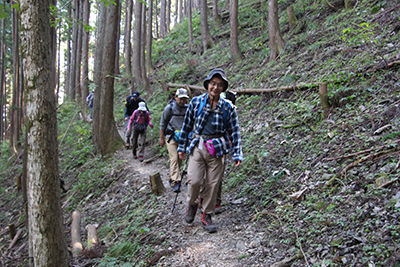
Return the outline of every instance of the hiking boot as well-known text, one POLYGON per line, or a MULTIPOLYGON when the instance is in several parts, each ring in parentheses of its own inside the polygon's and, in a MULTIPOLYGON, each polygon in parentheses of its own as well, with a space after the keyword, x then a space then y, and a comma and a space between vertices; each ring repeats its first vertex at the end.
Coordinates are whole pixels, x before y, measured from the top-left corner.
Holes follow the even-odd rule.
POLYGON ((185 221, 190 224, 191 223, 193 222, 195 217, 198 206, 199 205, 188 205, 187 213, 185 217, 185 221))
POLYGON ((178 193, 180 192, 180 185, 181 185, 179 181, 175 181, 175 183, 173 187, 173 192, 178 193))
POLYGON ((144 158, 143 160, 143 156, 139 156, 139 161, 142 162, 143 162, 144 158))
POLYGON ((125 147, 127 151, 130 147, 130 144, 128 143, 126 143, 125 147))
POLYGON ((136 154, 133 154, 133 159, 137 159, 138 158, 136 154))
POLYGON ((211 216, 210 214, 205 214, 203 211, 201 219, 203 227, 208 233, 213 233, 217 231, 217 226, 212 223, 211 216))
POLYGON ((221 205, 218 205, 218 203, 215 207, 214 213, 217 214, 218 214, 222 213, 222 209, 221 205))

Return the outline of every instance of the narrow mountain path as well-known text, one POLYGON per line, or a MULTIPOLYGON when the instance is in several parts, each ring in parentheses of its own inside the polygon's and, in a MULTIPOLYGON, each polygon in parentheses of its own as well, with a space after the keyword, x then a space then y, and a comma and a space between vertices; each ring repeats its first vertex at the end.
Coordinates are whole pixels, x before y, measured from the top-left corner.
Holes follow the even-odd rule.
MULTIPOLYGON (((156 234, 161 233, 165 234, 165 241, 170 245, 160 258, 154 264, 158 266, 232 266, 268 266, 276 260, 280 253, 276 251, 271 255, 262 244, 267 242, 264 230, 257 227, 257 223, 252 220, 252 215, 244 204, 245 198, 233 199, 227 192, 223 192, 222 208, 223 212, 212 217, 213 221, 218 227, 218 231, 212 234, 206 233, 201 224, 201 213, 198 209, 194 222, 190 226, 184 221, 187 205, 186 197, 187 191, 186 177, 178 195, 174 211, 171 210, 176 195, 168 184, 169 169, 167 164, 168 158, 163 158, 152 155, 150 144, 147 144, 143 163, 133 158, 131 150, 119 150, 115 156, 120 159, 126 161, 126 168, 132 169, 136 172, 132 179, 136 180, 129 182, 150 190, 149 175, 159 172, 166 190, 158 199, 161 207, 157 212, 155 218, 150 224, 151 231, 156 234), (150 158, 154 158, 150 162, 144 163, 150 158)), ((158 251, 165 250, 165 247, 155 246, 158 251)), ((153 140, 153 146, 158 146, 158 140, 153 140)), ((146 139, 150 140, 150 130, 146 139)))

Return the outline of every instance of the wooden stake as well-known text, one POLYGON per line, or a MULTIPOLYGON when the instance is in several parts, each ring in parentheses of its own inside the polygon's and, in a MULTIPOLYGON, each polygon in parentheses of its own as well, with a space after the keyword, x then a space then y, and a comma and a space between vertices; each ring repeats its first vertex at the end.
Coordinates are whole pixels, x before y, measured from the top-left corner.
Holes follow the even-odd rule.
POLYGON ((159 173, 157 172, 154 174, 150 175, 150 181, 151 189, 153 193, 154 194, 158 196, 164 192, 165 190, 165 188, 163 184, 159 173))
POLYGON ((96 226, 94 225, 88 225, 87 227, 88 241, 87 245, 87 249, 90 249, 94 247, 98 244, 98 240, 96 226))
POLYGON ((323 109, 324 117, 327 117, 329 108, 330 108, 328 96, 327 83, 321 83, 319 86, 319 93, 322 109, 323 109))
POLYGON ((74 211, 72 215, 71 231, 72 249, 73 255, 76 256, 81 252, 83 248, 82 247, 80 233, 81 213, 78 211, 74 211))

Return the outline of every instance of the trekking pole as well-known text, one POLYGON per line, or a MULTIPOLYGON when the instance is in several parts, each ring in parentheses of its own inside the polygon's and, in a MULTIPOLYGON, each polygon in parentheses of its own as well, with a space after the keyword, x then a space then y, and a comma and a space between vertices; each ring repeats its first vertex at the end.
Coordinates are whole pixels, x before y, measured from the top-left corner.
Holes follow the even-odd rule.
MULTIPOLYGON (((181 175, 181 182, 180 180, 181 186, 183 181, 183 177, 187 172, 187 170, 186 169, 189 156, 188 154, 187 157, 185 161, 181 175)), ((180 189, 176 194, 172 208, 171 213, 174 211, 176 202, 177 200, 178 195, 180 191, 180 189)))
POLYGON ((153 129, 151 129, 151 147, 152 149, 153 139, 153 129))

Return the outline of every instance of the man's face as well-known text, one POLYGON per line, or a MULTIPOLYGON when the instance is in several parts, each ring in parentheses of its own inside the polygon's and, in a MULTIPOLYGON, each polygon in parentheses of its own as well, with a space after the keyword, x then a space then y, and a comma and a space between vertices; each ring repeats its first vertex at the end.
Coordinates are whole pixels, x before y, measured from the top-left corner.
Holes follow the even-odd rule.
POLYGON ((181 98, 175 97, 176 101, 179 107, 180 105, 181 107, 185 105, 187 101, 187 98, 181 98))
POLYGON ((208 86, 208 91, 210 96, 218 98, 219 96, 222 92, 224 88, 225 82, 224 84, 224 80, 218 77, 215 76, 209 81, 208 86))

